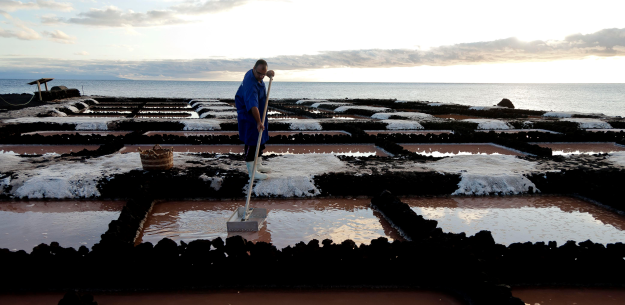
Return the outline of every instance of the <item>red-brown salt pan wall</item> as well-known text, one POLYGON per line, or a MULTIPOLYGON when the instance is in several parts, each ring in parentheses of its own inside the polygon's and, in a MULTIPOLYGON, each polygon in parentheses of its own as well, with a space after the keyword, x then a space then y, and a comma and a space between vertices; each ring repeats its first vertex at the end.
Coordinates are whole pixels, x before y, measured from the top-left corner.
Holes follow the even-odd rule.
MULTIPOLYGON (((274 154, 298 154, 321 153, 340 155, 357 156, 389 156, 373 144, 313 144, 309 145, 305 144, 295 144, 291 145, 285 144, 268 144, 264 152, 265 155, 274 154)), ((166 148, 173 147, 175 152, 206 153, 216 153, 223 154, 228 153, 243 154, 244 145, 161 145, 166 148)), ((145 145, 127 145, 120 151, 123 153, 136 152, 139 147, 143 150, 153 148, 154 145, 147 144, 145 145)))
POLYGON ((0 248, 7 248, 11 250, 24 250, 31 253, 33 247, 41 243, 49 244, 56 240, 62 247, 73 247, 77 249, 82 245, 89 247, 100 241, 100 236, 106 232, 111 221, 117 219, 125 203, 121 201, 26 201, 22 202, 9 201, 0 203, 0 248))
MULTIPOLYGON (((429 305, 459 305, 465 303, 453 297, 439 292, 423 291, 377 290, 336 290, 284 291, 269 290, 257 291, 235 290, 237 291, 200 292, 152 293, 94 294, 94 299, 98 304, 117 305, 211 305, 216 304, 247 305, 251 304, 258 305, 294 304, 303 305, 377 305, 381 304, 406 305, 410 304, 429 305)), ((0 295, 0 303, 18 305, 43 305, 56 304, 63 297, 63 293, 46 293, 44 294, 15 295, 0 295)))
POLYGON ((64 154, 72 152, 76 152, 80 151, 84 149, 91 150, 97 150, 101 145, 8 145, 2 144, 0 147, 0 151, 10 152, 11 151, 17 154, 40 154, 53 153, 64 154))
POLYGON ((442 231, 456 233, 464 232, 469 236, 483 230, 490 230, 496 242, 506 245, 517 242, 522 242, 556 241, 560 246, 569 240, 581 242, 589 239, 594 242, 605 244, 625 241, 625 217, 577 198, 560 196, 523 196, 521 197, 487 197, 465 198, 460 197, 446 198, 412 198, 402 199, 417 213, 428 219, 437 220, 442 231))
POLYGON ((621 151, 625 151, 625 147, 618 145, 614 143, 604 143, 599 142, 595 143, 531 143, 536 144, 542 147, 547 147, 552 149, 554 155, 586 154, 607 153, 621 151))
POLYGON ((386 134, 397 134, 395 133, 402 134, 433 134, 437 135, 440 134, 453 133, 453 131, 451 130, 368 130, 370 131, 365 131, 366 133, 371 135, 386 134))
POLYGON ((410 151, 421 154, 434 156, 434 157, 454 155, 487 154, 494 154, 511 155, 522 156, 522 153, 496 145, 488 143, 466 143, 464 144, 400 144, 401 146, 410 151))
POLYGON ((625 304, 625 289, 611 288, 590 288, 576 287, 574 288, 513 288, 512 292, 514 296, 519 298, 528 304, 551 305, 570 305, 574 304, 579 305, 620 305, 625 304))
MULTIPOLYGON (((241 235, 248 240, 270 242, 279 248, 292 246, 301 241, 307 242, 313 239, 322 240, 328 238, 338 243, 350 238, 358 244, 362 243, 369 244, 371 240, 380 237, 386 237, 392 240, 401 238, 395 230, 376 212, 370 208, 370 199, 303 199, 299 200, 253 200, 251 206, 255 208, 264 208, 268 210, 267 224, 257 233, 229 233, 241 235)), ((213 239, 219 237, 224 239, 230 235, 226 230, 226 222, 237 207, 245 205, 245 200, 239 201, 176 201, 157 203, 148 217, 136 243, 149 241, 154 244, 165 237, 178 241, 183 240, 187 242, 197 239, 213 239)))

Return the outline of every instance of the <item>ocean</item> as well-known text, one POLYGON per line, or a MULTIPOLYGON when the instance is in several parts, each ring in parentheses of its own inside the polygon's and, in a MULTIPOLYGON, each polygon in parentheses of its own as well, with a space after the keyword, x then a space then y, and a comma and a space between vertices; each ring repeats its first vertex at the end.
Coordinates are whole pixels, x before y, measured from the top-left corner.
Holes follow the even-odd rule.
MULTIPOLYGON (((552 111, 571 111, 589 113, 601 113, 612 116, 625 116, 625 84, 487 84, 421 83, 332 83, 310 82, 281 82, 277 79, 272 85, 271 98, 320 99, 369 98, 385 99, 415 100, 478 106, 493 106, 504 98, 510 99, 517 108, 552 111)), ((155 81, 109 80, 102 81, 90 80, 69 80, 55 79, 48 86, 61 85, 79 89, 84 95, 98 95, 126 97, 216 98, 233 98, 240 82, 192 81, 155 81)), ((22 80, 0 79, 0 94, 15 93, 30 93, 36 90, 36 86, 30 86, 25 83, 33 80, 22 80)))

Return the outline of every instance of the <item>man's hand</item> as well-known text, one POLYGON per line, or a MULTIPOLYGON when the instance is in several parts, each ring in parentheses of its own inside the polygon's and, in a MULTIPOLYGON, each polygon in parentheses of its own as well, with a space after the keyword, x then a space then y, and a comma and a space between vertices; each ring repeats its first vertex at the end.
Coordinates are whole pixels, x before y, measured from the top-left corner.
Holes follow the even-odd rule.
POLYGON ((272 78, 274 77, 275 73, 273 70, 269 70, 266 74, 267 77, 272 78))
POLYGON ((261 123, 257 123, 257 129, 260 134, 264 129, 264 125, 261 123))

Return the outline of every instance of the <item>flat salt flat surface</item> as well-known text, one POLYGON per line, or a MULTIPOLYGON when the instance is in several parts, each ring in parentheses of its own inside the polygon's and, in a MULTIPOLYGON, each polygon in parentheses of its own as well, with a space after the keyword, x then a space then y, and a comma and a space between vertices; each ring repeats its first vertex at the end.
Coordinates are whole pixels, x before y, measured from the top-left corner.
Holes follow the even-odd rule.
POLYGON ((470 143, 462 144, 446 144, 399 144, 404 148, 412 152, 429 156, 439 157, 459 155, 510 155, 521 156, 521 153, 488 143, 478 143, 474 144, 470 143))
POLYGON ((24 250, 31 253, 32 248, 42 243, 48 244, 56 240, 61 246, 78 248, 83 245, 90 248, 96 243, 100 241, 100 236, 106 232, 111 221, 117 219, 125 203, 120 201, 28 201, 24 202, 6 201, 0 203, 0 248, 7 248, 11 250, 24 250))
POLYGON ((586 129, 586 131, 591 132, 625 132, 625 129, 586 129))
POLYGON ((563 155, 586 154, 609 153, 615 152, 625 151, 625 147, 617 145, 614 143, 603 143, 600 142, 596 143, 531 143, 544 147, 551 148, 553 155, 563 155))
POLYGON ((488 130, 499 130, 512 129, 512 127, 504 121, 492 119, 465 119, 461 121, 465 122, 478 123, 478 125, 477 129, 488 130))
POLYGON ((63 135, 73 135, 77 134, 82 135, 95 135, 106 136, 110 135, 117 136, 126 135, 132 132, 130 131, 36 131, 34 132, 24 133, 21 135, 40 135, 44 136, 63 135))
POLYGON ((507 245, 518 242, 556 241, 560 246, 570 239, 579 242, 589 240, 602 244, 621 242, 625 239, 625 217, 576 198, 566 197, 545 196, 543 197, 507 197, 439 198, 407 198, 401 200, 409 205, 417 213, 428 219, 433 219, 439 222, 438 226, 446 232, 458 233, 465 232, 469 237, 482 230, 490 230, 496 242, 507 245))
POLYGON ((608 161, 612 162, 614 164, 619 165, 625 167, 625 152, 613 152, 615 153, 611 153, 609 159, 608 157, 608 161))
POLYGON ((17 154, 41 154, 52 153, 63 154, 72 152, 76 152, 80 151, 84 149, 91 150, 97 150, 101 145, 20 145, 0 144, 0 151, 9 152, 13 152, 17 154))
MULTIPOLYGON (((206 292, 146 293, 100 294, 94 293, 94 299, 98 304, 107 305, 211 305, 215 304, 244 305, 254 304, 259 305, 283 305, 290 304, 313 305, 323 304, 328 305, 376 305, 380 304, 399 305, 408 304, 431 305, 459 305, 465 303, 453 297, 439 292, 421 291, 414 291, 376 290, 372 291, 352 290, 340 290, 273 291, 271 290, 257 291, 236 290, 232 291, 206 292)), ((59 300, 63 298, 64 293, 23 294, 22 295, 9 294, 0 295, 0 303, 18 305, 42 305, 57 304, 59 300)))
POLYGON ((620 305, 625 304, 625 289, 611 288, 593 288, 578 287, 574 288, 512 288, 512 295, 519 298, 528 304, 535 305, 582 305, 620 305))
MULTIPOLYGON (((239 131, 149 131, 144 134, 148 136, 157 135, 168 135, 185 136, 185 137, 192 136, 206 136, 210 135, 214 136, 219 135, 226 135, 230 136, 237 135, 238 137, 239 131)), ((349 133, 342 131, 269 131, 269 136, 276 136, 281 135, 285 136, 296 135, 300 133, 308 135, 320 134, 331 135, 349 135, 349 133)))
MULTIPOLYGON (((350 239, 359 244, 369 244, 371 240, 380 237, 386 237, 392 240, 401 238, 397 233, 381 216, 370 208, 370 199, 303 199, 301 200, 253 200, 249 205, 254 208, 264 208, 268 210, 267 222, 259 232, 249 233, 229 233, 233 235, 240 235, 248 240, 270 242, 280 249, 289 245, 293 246, 301 241, 306 243, 313 239, 322 240, 328 238, 337 243, 350 239)), ((147 242, 155 243, 166 237, 178 242, 182 240, 187 242, 197 239, 213 239, 219 237, 223 239, 229 236, 226 227, 227 220, 238 206, 245 206, 245 200, 237 201, 176 201, 157 203, 148 217, 136 243, 147 242)))
POLYGON ((497 133, 507 133, 511 134, 525 132, 525 133, 532 132, 541 132, 555 134, 560 134, 557 132, 551 131, 543 129, 510 129, 508 130, 476 130, 476 132, 492 132, 490 131, 497 133))
MULTIPOLYGON (((373 144, 292 144, 267 144, 263 155, 276 154, 282 155, 293 154, 327 154, 351 156, 389 156, 373 144)), ((244 149, 244 145, 179 145, 161 145, 166 148, 173 147, 175 152, 202 153, 218 153, 222 154, 227 153, 242 154, 244 149)), ((154 144, 144 144, 140 145, 126 145, 120 152, 125 153, 132 152, 136 152, 138 147, 143 150, 153 148, 154 144)))
POLYGON ((586 118, 563 118, 565 119, 561 119, 561 121, 567 121, 571 122, 578 123, 579 127, 583 129, 595 129, 593 128, 602 129, 609 129, 613 127, 608 123, 598 119, 586 118))
POLYGON ((371 135, 384 134, 397 134, 395 133, 404 134, 436 134, 434 135, 450 133, 449 134, 453 133, 453 131, 451 130, 368 130, 364 132, 371 135))

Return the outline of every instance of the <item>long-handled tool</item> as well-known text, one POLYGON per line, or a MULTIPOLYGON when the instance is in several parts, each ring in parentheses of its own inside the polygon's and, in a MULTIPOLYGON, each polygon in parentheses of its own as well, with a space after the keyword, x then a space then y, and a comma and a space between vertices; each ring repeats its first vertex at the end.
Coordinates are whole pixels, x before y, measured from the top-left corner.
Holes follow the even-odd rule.
MULTIPOLYGON (((230 218, 227 223, 227 232, 258 231, 266 219, 268 210, 260 208, 250 209, 249 205, 251 198, 256 170, 263 131, 259 131, 259 134, 255 154, 253 168, 250 178, 245 207, 239 207, 230 218)), ((266 101, 263 113, 261 117, 261 121, 264 125, 267 112, 270 92, 270 91, 273 78, 270 78, 267 93, 266 101)))

